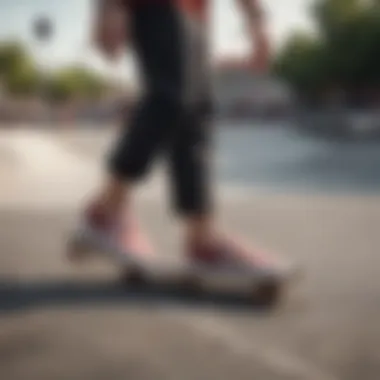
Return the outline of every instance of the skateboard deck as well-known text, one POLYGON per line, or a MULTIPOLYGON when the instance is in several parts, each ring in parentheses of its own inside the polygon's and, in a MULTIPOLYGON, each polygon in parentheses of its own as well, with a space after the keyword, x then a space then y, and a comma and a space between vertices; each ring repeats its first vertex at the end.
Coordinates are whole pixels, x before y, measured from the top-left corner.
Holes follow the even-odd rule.
POLYGON ((263 306, 272 307, 280 303, 294 277, 286 276, 276 276, 270 278, 262 275, 248 266, 238 270, 233 270, 229 268, 217 268, 205 265, 197 266, 184 260, 179 260, 154 256, 143 256, 132 253, 123 252, 117 249, 105 249, 105 244, 99 241, 95 244, 82 235, 74 237, 69 244, 68 254, 72 260, 81 260, 93 256, 98 256, 116 265, 121 271, 120 279, 123 286, 138 288, 159 287, 172 287, 187 294, 201 296, 205 291, 235 293, 245 296, 253 303, 263 306))

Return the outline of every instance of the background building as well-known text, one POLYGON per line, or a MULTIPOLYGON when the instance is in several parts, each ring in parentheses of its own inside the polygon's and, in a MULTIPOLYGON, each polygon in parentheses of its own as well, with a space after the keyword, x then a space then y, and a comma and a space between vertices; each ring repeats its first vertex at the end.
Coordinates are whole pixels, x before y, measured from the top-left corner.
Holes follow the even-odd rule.
POLYGON ((251 67, 250 62, 233 59, 229 59, 217 63, 215 70, 214 89, 214 94, 218 111, 225 116, 257 116, 266 117, 283 115, 288 113, 294 103, 294 96, 290 87, 279 79, 267 73, 270 71, 259 72, 251 67))

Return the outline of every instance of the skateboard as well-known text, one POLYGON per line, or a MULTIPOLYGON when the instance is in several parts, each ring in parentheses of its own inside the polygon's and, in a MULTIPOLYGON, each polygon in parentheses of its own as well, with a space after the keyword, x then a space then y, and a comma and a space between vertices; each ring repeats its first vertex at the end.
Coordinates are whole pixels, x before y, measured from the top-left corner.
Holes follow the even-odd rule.
POLYGON ((255 269, 247 266, 238 270, 233 270, 229 268, 217 268, 205 265, 197 266, 189 262, 166 259, 157 256, 145 257, 136 254, 123 252, 117 249, 106 249, 104 242, 93 240, 82 234, 75 236, 69 241, 68 254, 71 261, 81 261, 92 256, 98 256, 106 259, 121 268, 120 282, 123 286, 140 289, 155 288, 175 289, 185 295, 200 297, 207 292, 237 293, 247 299, 252 304, 271 308, 279 304, 295 277, 295 273, 270 277, 260 274, 256 264, 255 269))
POLYGON ((187 295, 200 296, 210 291, 228 294, 237 294, 243 296, 253 304, 262 306, 271 307, 278 305, 287 289, 289 279, 285 278, 264 278, 249 272, 221 270, 205 267, 194 267, 192 264, 186 263, 159 262, 155 260, 140 267, 136 266, 128 268, 123 274, 122 281, 126 286, 145 287, 152 285, 160 285, 173 286, 187 295))

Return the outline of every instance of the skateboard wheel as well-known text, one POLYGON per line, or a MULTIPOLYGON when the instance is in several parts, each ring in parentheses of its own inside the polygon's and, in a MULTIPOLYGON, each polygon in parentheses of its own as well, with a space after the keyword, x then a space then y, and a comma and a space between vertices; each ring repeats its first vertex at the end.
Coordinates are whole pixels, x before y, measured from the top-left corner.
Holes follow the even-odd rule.
POLYGON ((269 307, 269 308, 273 307, 278 304, 281 298, 282 292, 282 285, 276 282, 268 282, 258 286, 254 291, 253 297, 255 302, 258 306, 269 307))
POLYGON ((141 286, 146 285, 147 282, 145 277, 141 271, 141 270, 134 268, 125 273, 123 277, 123 281, 124 285, 131 286, 141 286))
POLYGON ((185 294, 192 295, 196 295, 200 293, 202 289, 202 286, 200 281, 198 277, 192 276, 187 276, 182 280, 180 285, 181 289, 185 294))

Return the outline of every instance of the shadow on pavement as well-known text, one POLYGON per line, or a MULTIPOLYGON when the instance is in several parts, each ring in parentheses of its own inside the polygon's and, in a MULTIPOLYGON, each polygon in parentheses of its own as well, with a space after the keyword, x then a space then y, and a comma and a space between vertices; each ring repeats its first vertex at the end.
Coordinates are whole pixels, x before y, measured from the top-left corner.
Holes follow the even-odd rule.
POLYGON ((212 306, 221 310, 263 312, 270 311, 268 305, 263 305, 246 295, 244 296, 238 293, 229 294, 213 291, 204 291, 200 294, 192 294, 179 290, 174 286, 125 286, 116 282, 101 280, 87 281, 65 280, 26 281, 22 282, 10 279, 0 279, 0 314, 15 313, 44 308, 68 308, 77 306, 84 307, 105 306, 148 307, 180 307, 200 309, 212 306))

